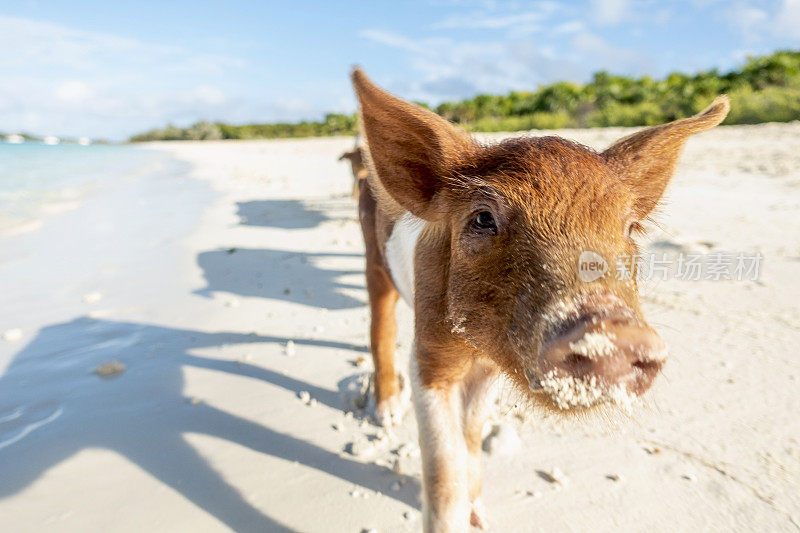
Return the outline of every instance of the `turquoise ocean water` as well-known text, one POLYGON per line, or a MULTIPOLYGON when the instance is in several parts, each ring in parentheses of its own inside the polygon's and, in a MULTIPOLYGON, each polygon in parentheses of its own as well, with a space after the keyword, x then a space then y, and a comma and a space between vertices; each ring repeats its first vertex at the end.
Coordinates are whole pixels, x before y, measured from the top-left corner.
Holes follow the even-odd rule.
POLYGON ((83 146, 70 144, 48 145, 37 143, 10 144, 0 142, 0 235, 22 231, 36 227, 37 222, 53 214, 72 208, 113 180, 149 171, 156 160, 156 153, 130 146, 98 145, 83 146))

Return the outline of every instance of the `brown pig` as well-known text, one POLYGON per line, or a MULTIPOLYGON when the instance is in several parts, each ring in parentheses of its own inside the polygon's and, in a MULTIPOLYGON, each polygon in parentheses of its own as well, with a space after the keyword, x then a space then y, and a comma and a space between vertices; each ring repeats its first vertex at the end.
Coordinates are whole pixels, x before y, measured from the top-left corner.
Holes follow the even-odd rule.
POLYGON ((641 315, 635 274, 621 279, 614 275, 581 276, 581 255, 587 253, 611 264, 638 254, 633 235, 660 199, 674 171, 681 149, 690 135, 710 129, 724 120, 730 105, 723 95, 698 115, 640 131, 599 152, 559 137, 522 137, 484 146, 455 126, 430 111, 397 98, 374 85, 360 69, 353 70, 352 79, 359 104, 368 175, 358 204, 366 248, 366 273, 371 313, 371 350, 375 367, 376 420, 384 426, 399 422, 403 411, 394 359, 396 335, 395 305, 400 295, 415 311, 414 349, 411 358, 411 378, 423 460, 424 524, 425 531, 465 531, 469 525, 485 526, 481 505, 481 435, 497 377, 501 372, 530 400, 560 411, 585 410, 604 403, 626 405, 647 391, 665 363, 666 345, 641 315))
POLYGON ((362 149, 356 146, 353 150, 342 153, 338 160, 341 161, 347 159, 350 163, 353 177, 352 196, 358 202, 361 182, 367 178, 368 172, 367 167, 365 166, 362 154, 362 149))

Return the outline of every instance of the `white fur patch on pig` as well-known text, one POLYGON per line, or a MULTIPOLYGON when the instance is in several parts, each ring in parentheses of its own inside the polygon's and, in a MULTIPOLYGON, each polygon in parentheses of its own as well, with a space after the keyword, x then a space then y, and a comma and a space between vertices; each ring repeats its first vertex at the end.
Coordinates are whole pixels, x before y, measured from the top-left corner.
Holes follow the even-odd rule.
POLYGON ((425 225, 425 221, 407 212, 397 220, 390 236, 386 243, 386 256, 391 277, 399 293, 409 306, 414 306, 414 261, 416 245, 421 231, 425 225))

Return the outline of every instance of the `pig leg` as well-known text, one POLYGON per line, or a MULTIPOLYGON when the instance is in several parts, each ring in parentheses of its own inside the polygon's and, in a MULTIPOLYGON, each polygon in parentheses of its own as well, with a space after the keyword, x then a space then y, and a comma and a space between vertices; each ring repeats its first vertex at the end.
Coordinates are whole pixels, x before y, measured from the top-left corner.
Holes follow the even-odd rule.
POLYGON ((359 209, 360 220, 365 243, 366 279, 371 315, 370 338, 370 349, 374 365, 374 389, 376 405, 375 417, 378 424, 388 426, 400 422, 405 407, 402 403, 399 393, 399 385, 395 365, 395 348, 397 329, 395 314, 396 305, 399 295, 391 280, 382 260, 377 242, 376 225, 376 203, 365 180, 357 180, 360 188, 359 209))
POLYGON ((423 494, 423 528, 426 533, 455 532, 468 531, 470 511, 467 468, 467 450, 462 430, 462 383, 445 383, 428 386, 422 385, 412 357, 412 378, 422 460, 423 494))
POLYGON ((482 362, 476 362, 465 379, 463 390, 464 405, 463 418, 463 431, 467 449, 468 490, 471 507, 470 524, 485 530, 488 526, 484 509, 480 498, 482 486, 482 472, 481 457, 483 428, 492 411, 497 389, 497 381, 498 369, 493 365, 482 362))
POLYGON ((398 378, 395 366, 395 349, 397 330, 395 310, 399 295, 384 268, 368 264, 367 271, 367 287, 369 295, 371 316, 370 339, 370 347, 375 370, 374 379, 376 408, 375 415, 376 421, 380 426, 388 427, 401 421, 403 413, 403 407, 399 393, 398 378))

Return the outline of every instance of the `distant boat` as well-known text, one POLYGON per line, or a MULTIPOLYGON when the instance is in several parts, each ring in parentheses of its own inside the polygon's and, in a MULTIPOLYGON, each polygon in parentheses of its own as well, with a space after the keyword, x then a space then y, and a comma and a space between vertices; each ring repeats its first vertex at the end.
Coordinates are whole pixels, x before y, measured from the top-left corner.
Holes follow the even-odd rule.
POLYGON ((77 142, 78 144, 82 146, 86 146, 91 144, 91 140, 89 138, 85 137, 80 137, 77 142))
POLYGON ((25 142, 25 140, 23 136, 18 134, 8 134, 5 139, 7 143, 14 144, 20 144, 24 142, 25 142))
POLYGON ((59 144, 60 140, 58 137, 50 135, 45 137, 44 136, 43 143, 46 145, 55 145, 59 144))

